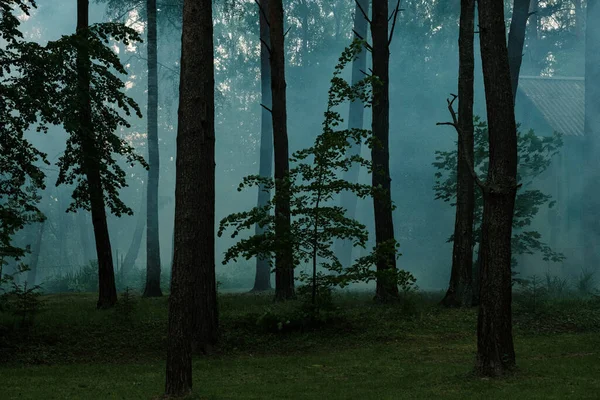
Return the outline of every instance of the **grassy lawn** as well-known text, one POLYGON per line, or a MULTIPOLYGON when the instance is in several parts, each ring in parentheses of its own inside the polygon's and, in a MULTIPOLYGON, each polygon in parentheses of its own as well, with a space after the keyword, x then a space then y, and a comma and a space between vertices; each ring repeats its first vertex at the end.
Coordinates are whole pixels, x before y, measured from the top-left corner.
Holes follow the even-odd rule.
MULTIPOLYGON (((197 357, 194 362, 194 387, 197 398, 216 399, 464 399, 468 398, 531 399, 600 398, 600 313, 597 300, 553 302, 534 312, 516 303, 514 315, 518 369, 512 376, 495 380, 476 378, 471 372, 474 361, 476 314, 474 310, 446 310, 435 306, 436 297, 421 295, 413 307, 373 305, 366 295, 348 294, 335 299, 338 308, 331 311, 325 324, 319 328, 297 327, 278 331, 276 321, 293 317, 297 304, 273 305, 267 295, 221 295, 222 340, 218 354, 197 357)), ((152 399, 163 391, 167 299, 136 299, 132 310, 94 311, 95 296, 91 294, 44 295, 45 309, 37 316, 34 327, 27 333, 11 328, 15 319, 5 313, 0 315, 0 399, 152 399)))

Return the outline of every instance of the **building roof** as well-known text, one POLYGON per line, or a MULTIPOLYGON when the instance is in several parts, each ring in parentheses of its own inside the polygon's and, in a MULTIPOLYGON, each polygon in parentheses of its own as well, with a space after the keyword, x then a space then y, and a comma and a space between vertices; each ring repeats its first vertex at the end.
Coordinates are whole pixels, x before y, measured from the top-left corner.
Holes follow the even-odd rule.
POLYGON ((584 128, 584 79, 577 77, 543 77, 521 76, 519 80, 518 90, 528 98, 539 111, 545 120, 550 126, 554 130, 567 136, 583 136, 584 128))

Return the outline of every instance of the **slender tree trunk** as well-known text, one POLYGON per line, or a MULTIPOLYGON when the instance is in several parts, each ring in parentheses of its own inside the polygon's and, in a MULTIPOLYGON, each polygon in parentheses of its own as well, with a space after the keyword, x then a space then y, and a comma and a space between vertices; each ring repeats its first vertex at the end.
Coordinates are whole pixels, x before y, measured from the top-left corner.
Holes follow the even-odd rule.
MULTIPOLYGON (((349 108, 348 129, 362 129, 364 121, 364 104, 360 100, 356 100, 350 103, 349 108)), ((349 267, 352 261, 352 253, 353 247, 351 241, 340 239, 336 240, 336 255, 343 267, 349 267)), ((353 85, 360 81, 364 76, 363 71, 366 71, 367 52, 364 49, 353 62, 352 67, 352 83, 353 85)), ((340 206, 346 210, 346 214, 348 218, 355 218, 358 198, 354 193, 345 191, 341 193, 340 206)), ((358 5, 356 5, 354 19, 354 32, 365 40, 367 39, 368 29, 368 22, 365 18, 358 5)), ((354 183, 358 182, 360 168, 355 162, 349 170, 344 173, 344 179, 349 182, 354 183)), ((361 144, 353 144, 349 151, 349 157, 361 154, 361 144)), ((369 8, 370 0, 358 0, 358 3, 366 13, 369 8)))
POLYGON ((448 290, 441 304, 450 307, 470 307, 473 302, 472 272, 473 268, 473 230, 474 208, 474 182, 467 159, 473 161, 474 151, 473 101, 474 97, 474 28, 475 0, 461 0, 461 9, 459 43, 459 80, 458 84, 459 114, 458 121, 461 133, 458 138, 457 177, 457 199, 451 276, 448 290))
MULTIPOLYGON (((600 77, 600 0, 588 0, 587 5, 585 52, 585 92, 584 130, 585 150, 584 157, 585 179, 584 190, 595 187, 599 179, 597 160, 600 140, 600 88, 598 84, 600 77)), ((590 210, 598 209, 597 196, 582 196, 581 201, 582 236, 584 268, 591 270, 597 269, 600 259, 598 252, 598 237, 594 230, 598 221, 589 214, 590 210)))
POLYGON ((529 32, 528 43, 530 66, 529 64, 530 70, 529 74, 534 75, 539 75, 541 68, 540 69, 542 55, 541 57, 539 30, 539 18, 538 13, 539 7, 538 0, 531 0, 530 7, 529 32))
MULTIPOLYGON (((376 245, 388 244, 394 241, 394 231, 392 209, 390 167, 389 169, 389 67, 388 0, 373 0, 371 30, 373 45, 372 53, 373 61, 373 74, 379 78, 381 85, 374 89, 373 99, 372 133, 377 143, 373 146, 371 155, 373 164, 372 183, 373 187, 380 187, 384 193, 374 197, 374 208, 376 245)), ((385 302, 398 297, 398 288, 395 280, 384 277, 378 277, 376 287, 376 300, 385 302)), ((388 270, 396 270, 396 253, 394 248, 393 254, 377 259, 377 272, 382 273, 388 270)))
MULTIPOLYGON (((147 201, 142 194, 141 203, 137 215, 136 225, 132 237, 131 242, 121 266, 122 275, 126 276, 128 272, 132 270, 138 257, 143 235, 144 229, 146 226, 147 215, 146 213, 147 201)), ((146 193, 146 187, 143 188, 142 193, 146 193)))
MULTIPOLYGON (((261 0, 260 5, 261 11, 259 15, 260 36, 263 43, 261 46, 261 94, 262 104, 268 108, 272 108, 271 93, 271 73, 269 57, 269 48, 270 44, 269 33, 269 27, 265 17, 269 12, 269 0, 261 0)), ((272 178, 273 150, 273 133, 272 118, 268 110, 261 106, 261 134, 259 176, 272 178)), ((252 291, 265 291, 271 289, 271 273, 270 258, 258 256, 256 262, 256 272, 254 286, 252 291)), ((257 206, 262 207, 266 205, 269 201, 271 196, 270 190, 261 185, 259 188, 257 206)), ((255 225, 255 234, 260 235, 264 233, 264 229, 257 224, 255 225)))
POLYGON ((478 320, 478 330, 477 369, 480 374, 487 376, 501 375, 515 365, 515 355, 512 335, 511 296, 511 246, 512 224, 517 184, 517 142, 511 79, 505 32, 503 3, 495 0, 479 0, 478 5, 481 54, 485 88, 489 135, 489 163, 484 202, 482 227, 481 254, 482 260, 480 285, 480 302, 478 320))
POLYGON ((157 54, 157 41, 156 0, 147 0, 148 40, 147 46, 148 52, 148 113, 147 117, 148 139, 148 160, 149 166, 147 192, 147 222, 146 249, 147 253, 146 282, 143 297, 156 297, 163 296, 160 285, 161 271, 159 232, 158 203, 159 175, 160 168, 159 159, 158 124, 157 116, 158 108, 157 54))
POLYGON ((289 159, 287 125, 286 87, 285 74, 284 32, 283 28, 284 14, 282 0, 270 0, 269 5, 269 15, 271 52, 270 57, 271 75, 273 135, 275 167, 275 190, 276 194, 275 207, 275 233, 279 241, 279 245, 276 251, 275 273, 276 277, 276 288, 275 301, 282 301, 295 297, 294 282, 294 262, 290 228, 291 228, 289 181, 289 159))
POLYGON ((514 4, 508 40, 508 52, 513 100, 516 98, 517 89, 522 62, 524 45, 526 32, 527 22, 529 16, 530 0, 514 0, 514 4))
POLYGON ((27 280, 29 286, 31 287, 36 284, 37 276, 37 271, 39 256, 41 248, 43 234, 45 226, 45 222, 41 222, 37 227, 36 231, 35 240, 31 248, 31 252, 29 261, 28 266, 29 268, 27 280))
POLYGON ((174 252, 169 309, 166 379, 166 394, 179 396, 189 393, 192 387, 192 353, 194 345, 204 345, 209 339, 216 338, 217 316, 215 267, 215 188, 214 79, 212 2, 208 0, 184 0, 183 21, 178 123, 176 171, 174 252))
POLYGON ((76 213, 77 217, 77 225, 78 225, 81 244, 81 248, 83 259, 83 263, 86 264, 95 259, 95 254, 92 249, 91 242, 92 240, 90 236, 89 223, 87 211, 80 210, 76 213))
MULTIPOLYGON (((92 123, 92 115, 90 94, 91 68, 89 57, 86 45, 82 42, 78 49, 77 60, 78 88, 80 99, 79 110, 82 142, 83 162, 83 169, 87 179, 98 261, 99 291, 97 307, 102 309, 110 308, 116 304, 117 300, 112 253, 105 209, 105 203, 100 173, 100 168, 94 156, 97 152, 92 123)), ((83 37, 87 34, 88 26, 89 0, 77 0, 77 33, 83 37)))

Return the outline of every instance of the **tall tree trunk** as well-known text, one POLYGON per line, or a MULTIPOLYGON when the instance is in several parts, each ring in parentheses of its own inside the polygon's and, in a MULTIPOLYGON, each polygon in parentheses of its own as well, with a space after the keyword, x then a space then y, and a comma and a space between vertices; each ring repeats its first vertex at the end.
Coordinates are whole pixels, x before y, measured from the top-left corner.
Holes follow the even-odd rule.
MULTIPOLYGON (((376 141, 371 154, 373 166, 372 186, 382 188, 383 194, 374 197, 375 233, 376 245, 388 244, 394 241, 394 233, 392 209, 390 167, 389 169, 389 69, 388 0, 373 0, 371 29, 372 39, 373 74, 379 78, 381 84, 374 89, 373 98, 372 134, 376 141)), ((383 276, 377 278, 376 289, 376 300, 385 302, 398 297, 398 289, 396 281, 383 276)), ((394 248, 394 253, 387 256, 378 258, 376 270, 380 273, 396 269, 396 253, 394 248)))
POLYGON ((477 370, 484 376, 499 376, 515 365, 515 355, 512 334, 511 299, 511 245, 512 223, 517 185, 517 147, 516 128, 508 54, 506 43, 503 2, 492 0, 479 0, 478 6, 481 54, 484 79, 489 135, 489 163, 486 187, 483 193, 484 201, 482 228, 481 253, 480 302, 478 320, 477 370))
MULTIPOLYGON (((87 179, 98 261, 99 289, 97 307, 102 309, 114 306, 117 301, 117 296, 111 246, 105 210, 105 203, 100 173, 100 167, 95 159, 95 155, 97 152, 93 129, 90 93, 91 67, 87 47, 83 41, 79 45, 77 56, 78 89, 80 100, 79 106, 80 122, 80 134, 82 138, 83 169, 87 179)), ((77 33, 83 37, 87 36, 88 24, 89 0, 77 0, 77 33)))
MULTIPOLYGON (((360 37, 367 41, 368 27, 368 23, 358 5, 366 12, 369 8, 370 0, 359 0, 355 8, 354 23, 354 31, 360 37)), ((355 100, 349 104, 348 129, 362 129, 364 121, 364 103, 359 100, 355 100)), ((336 240, 336 255, 343 267, 349 267, 352 261, 352 253, 353 247, 351 241, 340 239, 336 240)), ((352 67, 352 82, 353 86, 363 78, 363 71, 366 71, 367 52, 364 49, 353 62, 352 67)), ((355 218, 357 205, 357 196, 353 193, 345 191, 341 193, 340 206, 346 210, 346 214, 348 218, 355 218)), ((349 170, 344 173, 344 179, 349 182, 354 183, 358 182, 360 168, 357 164, 353 164, 349 170)), ((361 154, 361 144, 353 144, 349 151, 349 157, 361 154)))
MULTIPOLYGON (((136 225, 132 237, 131 242, 121 266, 122 276, 126 276, 128 272, 134 268, 135 264, 138 257, 144 230, 146 226, 147 216, 146 209, 147 205, 147 201, 142 194, 141 203, 137 215, 136 225)), ((146 189, 145 186, 141 193, 145 193, 146 189)))
POLYGON ((29 268, 27 280, 29 286, 31 287, 36 284, 37 276, 37 270, 44 229, 45 227, 45 222, 41 222, 37 227, 34 241, 31 248, 31 252, 28 265, 29 268))
POLYGON ((291 227, 289 181, 289 158, 287 124, 286 86, 285 73, 284 34, 283 28, 284 14, 282 0, 271 0, 269 4, 269 19, 271 52, 270 57, 271 75, 273 135, 275 167, 275 190, 276 194, 275 207, 275 233, 280 243, 276 251, 275 273, 276 277, 276 289, 275 300, 281 301, 295 297, 294 282, 294 267, 293 252, 290 229, 291 227))
POLYGON ((472 162, 474 154, 474 139, 473 112, 474 90, 474 28, 475 0, 461 0, 461 9, 459 43, 459 76, 458 87, 459 109, 458 123, 461 132, 458 138, 457 157, 457 195, 452 264, 450 283, 442 304, 449 307, 467 307, 472 305, 473 299, 472 273, 473 267, 473 230, 474 208, 474 181, 472 177, 468 159, 472 162))
POLYGON ((165 394, 178 396, 187 394, 192 389, 192 352, 195 344, 203 344, 216 336, 218 318, 217 313, 215 268, 215 186, 214 79, 212 2, 208 0, 184 0, 183 19, 176 166, 174 253, 169 304, 166 380, 165 394))
MULTIPOLYGON (((261 0, 259 6, 262 10, 259 14, 260 37, 262 42, 261 49, 261 99, 264 107, 261 107, 261 134, 259 176, 268 178, 272 178, 273 150, 273 136, 272 118, 267 108, 272 108, 269 51, 270 44, 268 23, 265 17, 269 11, 269 0, 261 0)), ((270 258, 266 256, 264 257, 258 256, 256 262, 256 272, 254 286, 252 291, 265 291, 271 289, 271 275, 270 258)), ((259 185, 257 207, 264 207, 270 200, 270 189, 266 189, 264 185, 259 185)), ((264 233, 264 229, 256 223, 255 230, 255 234, 260 235, 264 233)))
POLYGON ((147 44, 148 54, 148 102, 147 106, 148 158, 149 163, 147 193, 147 222, 146 249, 147 253, 146 282, 143 297, 158 297, 163 295, 160 287, 161 267, 159 233, 158 201, 159 175, 160 168, 159 159, 158 124, 157 116, 158 108, 157 54, 157 39, 156 0, 147 0, 148 40, 147 44))
MULTIPOLYGON (((585 50, 585 84, 584 138, 585 142, 584 165, 586 173, 584 189, 589 195, 589 188, 596 187, 599 178, 597 162, 600 146, 600 88, 598 84, 600 77, 600 0, 588 0, 587 8, 585 50)), ((598 237, 593 228, 597 225, 597 220, 592 216, 598 213, 593 211, 598 209, 597 196, 582 196, 581 205, 582 235, 584 268, 593 270, 597 268, 600 261, 598 253, 598 237)))
POLYGON ((529 16, 530 0, 514 0, 514 4, 508 40, 508 52, 511 80, 513 99, 513 103, 516 96, 519 78, 522 61, 527 22, 529 16))

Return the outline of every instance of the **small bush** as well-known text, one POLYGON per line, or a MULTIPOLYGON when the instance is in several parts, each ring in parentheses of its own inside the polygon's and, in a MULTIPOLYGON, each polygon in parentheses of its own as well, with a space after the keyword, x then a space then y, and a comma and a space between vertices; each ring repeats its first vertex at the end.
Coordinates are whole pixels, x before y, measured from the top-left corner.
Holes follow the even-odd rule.
POLYGON ((7 294, 8 304, 8 308, 16 318, 20 318, 18 324, 21 329, 30 329, 33 325, 35 315, 40 311, 42 304, 39 298, 41 294, 39 290, 41 286, 37 285, 28 288, 27 281, 22 285, 12 282, 12 290, 7 294))

